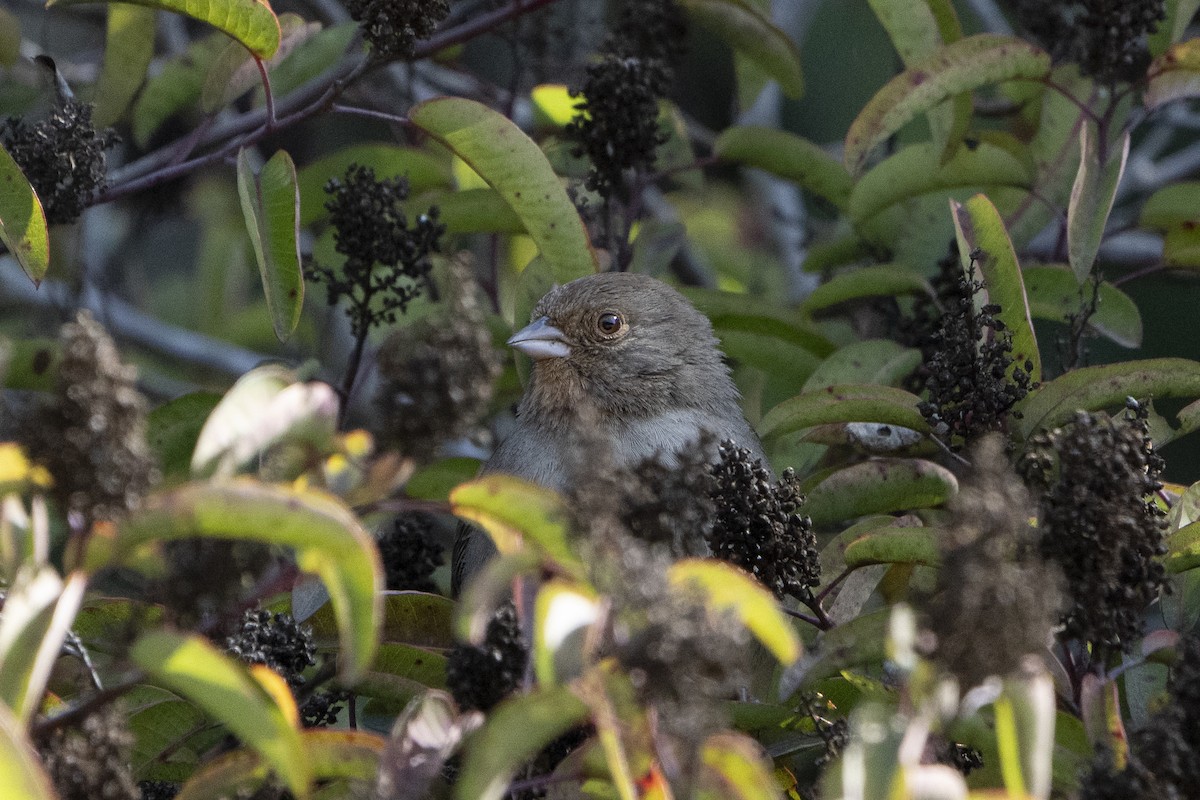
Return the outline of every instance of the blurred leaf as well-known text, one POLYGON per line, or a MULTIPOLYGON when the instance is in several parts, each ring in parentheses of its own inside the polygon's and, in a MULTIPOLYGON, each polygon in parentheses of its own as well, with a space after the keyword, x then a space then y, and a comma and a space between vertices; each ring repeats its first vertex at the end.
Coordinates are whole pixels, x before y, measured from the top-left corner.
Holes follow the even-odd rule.
POLYGON ((552 491, 516 477, 499 474, 490 474, 459 486, 450 493, 451 511, 457 516, 480 525, 490 536, 501 554, 512 553, 525 547, 532 546, 572 572, 582 571, 582 565, 567 543, 567 518, 562 499, 552 491))
POLYGON ((568 86, 564 84, 541 84, 532 88, 530 96, 535 114, 541 124, 556 128, 563 128, 579 113, 574 107, 584 99, 578 96, 572 97, 568 86))
POLYGON ((108 10, 103 66, 96 84, 92 123, 97 130, 102 130, 114 124, 123 116, 146 77, 146 73, 154 53, 156 13, 153 9, 124 3, 110 3, 108 10))
MULTIPOLYGON (((352 512, 337 498, 312 490, 300 491, 243 479, 221 483, 194 483, 148 496, 141 508, 121 524, 112 547, 112 557, 117 561, 145 543, 199 537, 253 541, 291 547, 299 570, 319 575, 331 598, 340 638, 339 671, 343 682, 352 683, 373 660, 381 621, 382 569, 375 543, 352 512)), ((91 563, 106 556, 97 545, 84 557, 91 563)))
POLYGON ((797 690, 810 687, 820 680, 841 674, 844 669, 879 665, 886 656, 887 638, 892 612, 892 608, 883 608, 859 615, 842 624, 820 633, 808 649, 807 655, 784 674, 780 686, 781 696, 792 696, 797 690))
POLYGON ((920 399, 908 392, 890 387, 871 384, 829 386, 804 393, 785 401, 768 412, 759 425, 759 433, 765 440, 821 424, 844 422, 874 422, 898 425, 924 432, 928 431, 928 424, 917 409, 920 399))
POLYGON ((785 33, 774 26, 766 16, 745 0, 679 0, 679 3, 693 20, 709 30, 777 81, 788 97, 797 98, 803 93, 804 87, 799 55, 794 45, 785 33))
POLYGON ((953 473, 937 464, 919 459, 877 458, 840 469, 822 480, 806 492, 807 500, 801 510, 819 526, 872 514, 937 507, 957 493, 958 483, 953 473))
POLYGON ((290 709, 281 708, 274 697, 265 691, 251 676, 245 667, 199 635, 186 635, 160 630, 144 634, 130 649, 130 658, 158 682, 204 709, 211 717, 227 727, 250 747, 259 752, 276 772, 287 787, 300 797, 307 797, 312 779, 311 763, 305 756, 299 732, 289 718, 297 715, 293 700, 290 709))
MULTIPOLYGON (((381 642, 402 644, 435 650, 449 650, 456 645, 453 629, 454 601, 443 596, 418 592, 387 592, 382 597, 383 622, 380 634, 381 642)), ((338 634, 338 627, 331 605, 325 604, 308 621, 319 645, 333 645, 338 634)))
POLYGON ((567 193, 537 145, 509 119, 476 101, 454 97, 446 97, 425 102, 412 109, 408 117, 412 123, 436 139, 461 158, 491 186, 500 193, 517 214, 544 257, 554 265, 556 274, 562 282, 598 271, 598 264, 585 228, 567 193))
POLYGON ((960 146, 948 161, 943 159, 941 150, 932 142, 923 142, 904 147, 866 172, 855 184, 849 200, 848 215, 856 225, 910 197, 936 192, 947 192, 954 189, 1005 186, 1026 189, 1031 187, 1033 177, 1029 166, 1006 149, 985 141, 976 141, 973 146, 960 146))
POLYGON ((350 146, 325 156, 299 169, 297 179, 301 200, 300 225, 308 225, 327 216, 325 187, 331 179, 342 179, 350 166, 355 164, 372 169, 377 180, 382 180, 403 177, 407 179, 411 196, 436 188, 452 189, 453 179, 448 164, 421 150, 380 143, 368 143, 350 146))
POLYGON ((0 703, 0 775, 5 776, 5 795, 11 800, 56 800, 56 794, 37 754, 26 735, 24 727, 6 706, 0 703))
POLYGON ((710 735, 701 748, 700 757, 702 767, 698 777, 697 798, 710 798, 714 800, 779 800, 780 795, 774 777, 770 763, 765 760, 761 746, 754 740, 743 734, 728 731, 710 735))
POLYGON ((195 105, 198 101, 209 67, 228 44, 228 37, 215 33, 189 44, 187 49, 167 60, 158 74, 148 79, 133 107, 131 123, 134 141, 141 148, 146 148, 152 136, 174 115, 195 105))
POLYGON ((819 332, 814 325, 795 311, 764 298, 752 298, 748 295, 689 287, 680 287, 681 293, 709 318, 720 337, 732 331, 774 338, 794 345, 819 357, 828 356, 837 348, 819 332))
POLYGON ((1023 671, 1019 676, 1006 679, 1001 697, 996 703, 996 727, 1001 746, 1001 768, 1005 777, 1005 785, 1012 792, 1018 784, 1028 793, 1027 797, 1043 800, 1049 797, 1052 785, 1052 767, 1054 756, 1056 702, 1054 681, 1039 662, 1035 671, 1023 671), (1019 777, 1019 783, 1011 782, 1007 760, 1013 758, 1019 777), (1007 724, 1011 724, 1015 747, 1010 750, 1007 724))
POLYGON ((1050 74, 1050 55, 1019 38, 992 34, 978 34, 947 45, 891 80, 864 107, 849 128, 844 145, 844 161, 851 175, 860 175, 866 166, 872 150, 915 118, 950 97, 992 83, 1016 79, 1038 80, 1050 74))
POLYGON ((404 800, 408 798, 425 797, 433 783, 441 773, 444 764, 456 749, 463 737, 473 731, 482 723, 483 715, 477 711, 458 716, 452 697, 443 692, 430 691, 412 701, 395 722, 379 762, 376 800, 404 800))
POLYGON ((1173 574, 1200 567, 1200 522, 1193 522, 1182 527, 1171 534, 1167 541, 1168 550, 1163 560, 1164 566, 1168 573, 1173 574))
POLYGON ((38 710, 53 667, 60 654, 65 637, 71 626, 82 601, 88 578, 84 572, 73 571, 65 583, 53 567, 28 563, 21 568, 5 594, 3 613, 0 617, 0 707, 7 706, 23 724, 27 724, 38 710))
MULTIPOLYGON (((211 66, 201 91, 200 106, 204 114, 211 114, 223 108, 262 82, 258 64, 261 59, 236 42, 230 42, 211 66)), ((271 70, 300 45, 321 30, 320 22, 309 23, 295 13, 285 13, 279 16, 280 38, 278 48, 264 65, 264 69, 271 70)), ((273 93, 277 91, 272 84, 273 93)))
POLYGON ((722 160, 757 168, 791 181, 844 210, 847 206, 853 185, 853 181, 842 165, 822 148, 806 139, 790 133, 772 128, 752 126, 735 126, 726 129, 717 138, 713 146, 713 155, 722 160))
POLYGON ((920 350, 905 347, 891 340, 879 339, 868 339, 843 346, 824 360, 809 377, 803 388, 805 393, 838 385, 855 384, 878 384, 891 387, 897 385, 921 363, 920 350))
POLYGON ((1146 73, 1148 80, 1143 96, 1143 101, 1147 108, 1154 109, 1174 100, 1200 96, 1200 38, 1194 38, 1171 46, 1151 63, 1146 73))
POLYGON ((844 555, 846 566, 854 568, 875 564, 906 563, 936 566, 940 564, 940 552, 937 541, 938 530, 921 527, 892 527, 871 532, 859 537, 846 546, 844 555))
POLYGON ((537 593, 534 615, 534 644, 531 658, 539 684, 545 686, 568 682, 581 675, 589 660, 584 647, 590 626, 601 617, 600 602, 591 594, 582 590, 578 585, 553 578, 544 584, 537 593))
MULTIPOLYGON (((983 284, 984 302, 999 305, 998 318, 1012 335, 1012 364, 1007 372, 1010 376, 1015 369, 1028 369, 1030 380, 1036 383, 1042 378, 1041 362, 1020 267, 1000 213, 985 195, 980 194, 973 197, 964 204, 951 201, 960 256, 965 270, 970 274, 972 264, 983 284)), ((983 298, 976 296, 977 307, 983 298)))
POLYGON ((1200 8, 1200 0, 1164 0, 1165 19, 1157 25, 1157 29, 1148 36, 1149 51, 1152 56, 1157 57, 1164 53, 1170 45, 1181 40, 1185 34, 1188 26, 1200 8))
POLYGON ((242 376, 226 394, 206 420, 192 458, 192 471, 197 477, 214 474, 229 475, 255 458, 270 446, 286 439, 309 441, 321 449, 329 447, 336 430, 339 401, 331 386, 323 383, 294 383, 295 373, 278 365, 265 365, 254 369, 242 376))
POLYGON ((817 313, 847 302, 874 297, 894 297, 907 294, 932 296, 932 287, 920 274, 891 263, 854 269, 836 275, 817 287, 803 303, 803 308, 810 313, 817 313))
POLYGON ((628 271, 652 275, 663 275, 668 272, 671 264, 687 242, 687 231, 684 223, 647 219, 639 221, 637 228, 637 236, 633 243, 633 251, 628 271))
POLYGON ((423 649, 402 644, 384 643, 378 647, 375 660, 354 686, 355 693, 363 696, 383 699, 406 704, 429 688, 446 689, 446 656, 423 649))
POLYGON ((693 149, 687 123, 678 106, 668 100, 660 100, 657 124, 659 132, 667 138, 655 150, 654 169, 656 173, 669 175, 670 180, 678 187, 698 191, 702 189, 704 184, 704 172, 697 164, 695 153, 693 149))
POLYGON ((1107 153, 1101 154, 1099 136, 1092 122, 1080 126, 1080 162, 1069 204, 1067 226, 1069 262, 1078 282, 1083 283, 1091 272, 1104 234, 1105 228, 1129 154, 1130 137, 1127 131, 1121 138, 1119 148, 1113 147, 1107 153))
MULTIPOLYGON (((1076 315, 1090 302, 1091 292, 1090 285, 1079 286, 1069 267, 1053 265, 1025 267, 1023 275, 1032 318, 1063 322, 1071 315, 1076 315)), ((1112 284, 1105 282, 1098 287, 1096 311, 1088 320, 1088 328, 1124 347, 1132 348, 1141 346, 1143 332, 1141 315, 1134 300, 1112 284)))
MULTIPOLYGON (((320 76, 339 62, 359 29, 359 25, 352 20, 320 30, 303 41, 281 58, 272 59, 274 65, 270 72, 271 86, 276 97, 283 97, 320 76)), ((261 106, 264 102, 264 91, 261 83, 255 90, 255 105, 261 106)))
POLYGON ((266 162, 258 176, 253 174, 247 150, 241 149, 237 161, 238 187, 242 210, 258 264, 264 292, 275 333, 280 342, 286 342, 299 323, 304 297, 304 284, 299 246, 299 213, 300 199, 295 165, 286 151, 280 150, 266 162))
POLYGON ((12 442, 0 442, 0 498, 11 492, 21 493, 33 487, 45 489, 53 485, 53 479, 45 468, 31 462, 27 457, 20 445, 12 442))
POLYGON ((727 563, 710 559, 686 559, 671 565, 667 578, 675 589, 697 589, 705 595, 706 605, 718 612, 731 612, 772 654, 784 666, 791 665, 801 654, 801 643, 788 619, 780 610, 773 594, 749 575, 727 563))
MULTIPOLYGON (((258 0, 205 0, 199 3, 192 0, 131 0, 134 4, 185 15, 210 24, 241 43, 254 54, 262 58, 270 58, 280 46, 280 24, 270 6, 258 0)), ((48 0, 47 7, 77 5, 105 0, 48 0)))
POLYGON ((1194 269, 1200 266, 1200 229, 1189 222, 1181 226, 1167 231, 1164 242, 1163 263, 1171 267, 1194 269))
POLYGON ((182 781, 194 772, 201 758, 194 748, 204 746, 203 740, 196 741, 197 731, 212 726, 201 709, 172 692, 158 686, 140 685, 131 692, 127 699, 130 732, 136 736, 131 765, 137 775, 156 780, 182 781))
POLYGON ((1146 201, 1139 216, 1139 224, 1144 227, 1164 231, 1190 223, 1200 226, 1200 181, 1181 181, 1156 190, 1146 201))
POLYGON ((524 224, 515 211, 496 190, 486 187, 443 192, 430 197, 428 201, 439 209, 439 221, 445 225, 448 234, 482 233, 521 234, 526 232, 524 224))
POLYGON ((513 583, 518 576, 540 573, 542 564, 541 556, 532 549, 525 549, 506 555, 502 554, 489 560, 479 572, 472 576, 463 589, 455 610, 454 630, 459 638, 478 647, 484 640, 487 628, 499 607, 511 600, 513 583))
POLYGON ((1078 410, 1095 411, 1123 405, 1127 397, 1158 400, 1173 397, 1193 398, 1200 397, 1200 363, 1186 359, 1162 358, 1080 368, 1067 373, 1034 390, 1015 406, 1014 410, 1020 412, 1016 428, 1025 440, 1039 429, 1055 427, 1069 421, 1078 410))
POLYGON ((478 474, 481 463, 479 459, 466 457, 441 459, 418 469, 405 485, 405 494, 414 499, 445 501, 449 496, 451 491, 458 485, 472 479, 478 474))
POLYGON ((584 722, 588 714, 588 707, 573 693, 564 687, 536 688, 532 693, 513 697, 504 701, 490 712, 484 726, 468 738, 461 768, 455 787, 455 796, 463 800, 499 800, 507 794, 508 786, 518 770, 556 738, 584 722))
POLYGON ((221 395, 202 391, 183 395, 156 408, 149 413, 147 420, 147 441, 157 457, 164 477, 170 478, 185 477, 190 474, 191 461, 195 446, 206 420, 221 399, 221 395))
POLYGON ((32 186, 8 151, 0 143, 0 239, 36 287, 40 284, 49 269, 50 259, 48 226, 41 203, 32 186))
POLYGON ((20 49, 22 37, 20 18, 6 8, 0 8, 0 66, 11 68, 21 56, 20 49))

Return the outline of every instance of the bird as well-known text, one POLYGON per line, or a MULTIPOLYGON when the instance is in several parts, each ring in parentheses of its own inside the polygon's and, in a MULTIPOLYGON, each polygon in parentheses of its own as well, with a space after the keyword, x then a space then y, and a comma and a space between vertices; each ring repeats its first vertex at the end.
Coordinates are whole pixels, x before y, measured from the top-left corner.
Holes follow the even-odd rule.
MULTIPOLYGON (((481 474, 507 473, 561 493, 568 491, 572 480, 586 480, 573 453, 581 441, 599 442, 610 450, 604 465, 623 469, 655 455, 667 460, 708 433, 712 462, 718 458, 716 443, 731 441, 767 463, 758 438, 742 412, 739 395, 709 320, 673 287, 651 276, 625 272, 592 273, 550 290, 535 306, 530 324, 515 333, 506 343, 533 360, 530 378, 517 408, 515 424, 482 467, 481 474)), ((490 538, 476 527, 460 524, 453 551, 451 581, 454 595, 496 552, 490 538)))

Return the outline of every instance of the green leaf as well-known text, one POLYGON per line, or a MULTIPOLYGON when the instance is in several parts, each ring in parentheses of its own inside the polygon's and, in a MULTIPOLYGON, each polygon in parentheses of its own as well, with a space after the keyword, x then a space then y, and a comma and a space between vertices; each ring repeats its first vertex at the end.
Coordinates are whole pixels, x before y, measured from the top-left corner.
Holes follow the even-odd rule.
MULTIPOLYGON (((1023 275, 1032 318, 1064 322, 1070 314, 1077 314, 1091 299, 1090 285, 1079 286, 1070 268, 1064 265, 1043 265, 1024 268, 1023 275)), ((1134 300, 1112 284, 1105 282, 1098 287, 1096 311, 1088 320, 1089 329, 1124 347, 1134 348, 1141 346, 1143 333, 1142 318, 1134 300)))
MULTIPOLYGON (((281 59, 273 59, 274 66, 270 72, 272 90, 276 97, 283 97, 320 76, 337 64, 345 54, 359 27, 357 23, 349 20, 343 23, 326 28, 306 39, 281 59)), ((265 93, 261 84, 255 89, 254 104, 261 107, 265 101, 265 93)))
POLYGON ((1200 363, 1186 359, 1162 358, 1080 368, 1067 373, 1030 392, 1015 408, 1021 415, 1016 421, 1019 434, 1026 439, 1039 429, 1055 427, 1069 421, 1078 410, 1093 411, 1122 406, 1127 397, 1158 400, 1173 397, 1191 398, 1200 397, 1200 363))
POLYGON ((539 84, 531 89, 530 98, 539 123, 550 127, 559 128, 565 127, 579 113, 575 107, 582 99, 578 96, 571 96, 569 87, 564 83, 539 84))
POLYGON ((980 33, 949 44, 919 63, 907 69, 882 88, 864 107, 849 128, 844 144, 844 161, 850 174, 856 176, 862 173, 872 150, 915 118, 951 96, 976 89, 987 84, 1016 79, 1038 80, 1048 76, 1051 64, 1049 54, 1019 38, 980 33))
POLYGON ((515 552, 525 546, 532 546, 575 573, 583 567, 568 545, 566 525, 567 518, 561 497, 552 491, 513 476, 492 474, 461 485, 450 493, 451 510, 455 515, 480 525, 492 538, 499 552, 503 554, 515 552))
POLYGON ((228 44, 228 39, 218 32, 187 45, 187 49, 166 61, 159 73, 148 80, 134 104, 131 123, 134 141, 141 148, 146 148, 151 138, 165 122, 178 113, 195 105, 198 101, 209 67, 228 44))
POLYGON ((928 424, 917 409, 920 399, 911 393, 892 387, 869 384, 855 385, 834 385, 807 392, 785 401, 766 414, 759 426, 760 435, 766 440, 820 424, 850 422, 872 422, 898 425, 922 432, 928 432, 928 424))
MULTIPOLYGON (((309 23, 295 13, 286 13, 279 16, 280 40, 278 48, 269 60, 261 59, 236 42, 230 42, 211 66, 201 91, 200 106, 203 113, 210 114, 217 112, 253 88, 263 84, 258 63, 265 60, 264 68, 271 70, 299 46, 318 32, 322 26, 316 22, 309 23)), ((279 91, 272 86, 273 92, 279 91)))
POLYGON ((463 800, 499 800, 504 797, 516 772, 553 740, 588 719, 588 708, 575 694, 563 687, 544 688, 504 701, 489 713, 486 725, 467 739, 466 751, 455 789, 455 796, 463 800))
MULTIPOLYGON (((273 56, 280 44, 280 28, 278 20, 268 4, 257 0, 128 0, 134 4, 185 15, 210 24, 240 42, 255 55, 265 59, 273 56)), ((77 5, 105 0, 48 0, 47 7, 77 5)))
POLYGON ((879 384, 887 386, 896 386, 919 365, 921 358, 920 350, 904 347, 890 340, 868 339, 846 345, 825 359, 808 378, 802 389, 807 392, 844 384, 879 384))
POLYGON ((932 296, 932 289, 928 281, 915 272, 900 265, 886 264, 853 269, 836 275, 816 288, 803 303, 803 308, 810 313, 817 313, 848 302, 874 297, 894 297, 907 294, 932 296))
POLYGON ((237 170, 239 194, 243 213, 253 246, 274 331, 280 342, 286 342, 299 323, 304 297, 304 283, 299 246, 299 220, 300 202, 295 165, 286 151, 280 150, 265 164, 257 177, 253 174, 248 151, 242 148, 238 153, 237 170))
MULTIPOLYGON (((387 592, 383 597, 383 623, 380 632, 380 642, 402 644, 437 651, 448 651, 456 645, 453 624, 455 604, 451 599, 438 595, 419 592, 387 592)), ((333 646, 339 633, 337 621, 330 604, 325 604, 306 621, 312 628, 315 639, 320 646, 333 646)))
POLYGON ((221 399, 221 395, 211 392, 194 392, 179 397, 162 405, 150 412, 147 419, 147 442, 156 454, 163 475, 168 478, 189 475, 192 455, 197 441, 206 419, 221 399))
POLYGON ((323 383, 296 383, 294 373, 281 366, 268 364, 254 369, 242 376, 226 394, 209 416, 199 436, 191 463, 193 475, 233 475, 238 468, 255 460, 268 448, 284 441, 308 442, 319 450, 328 449, 336 432, 339 401, 331 386, 323 383))
POLYGON ((87 574, 74 571, 65 583, 55 569, 49 566, 26 563, 19 571, 6 593, 3 613, 0 617, 0 706, 10 708, 22 723, 28 723, 38 711, 52 670, 80 606, 87 583, 87 574))
POLYGON ((534 642, 531 658, 539 684, 544 686, 569 682, 580 676, 588 665, 589 655, 587 648, 591 627, 601 616, 600 604, 592 594, 581 589, 580 585, 553 578, 542 585, 537 594, 534 610, 534 642))
POLYGON ((49 232, 43 208, 32 186, 8 151, 0 144, 0 239, 37 287, 49 269, 49 232))
POLYGON ((324 188, 331 179, 342 179, 350 166, 355 164, 373 169, 377 180, 405 177, 409 182, 410 197, 434 188, 451 189, 454 183, 449 164, 421 150, 380 143, 370 143, 351 146, 335 152, 299 169, 297 180, 302 201, 300 223, 306 226, 328 215, 324 205, 327 198, 324 188))
POLYGON ((731 612, 772 654, 784 667, 792 664, 801 655, 801 643, 789 620, 780 610, 773 594, 747 574, 729 564, 711 559, 686 559, 673 564, 668 570, 667 579, 674 588, 686 590, 694 589, 704 593, 706 605, 718 612, 731 612))
POLYGON ((804 87, 799 55, 792 41, 752 5, 744 0, 680 0, 680 4, 692 19, 726 42, 736 51, 777 81, 788 97, 797 98, 803 93, 804 87))
POLYGON ((890 527, 863 535, 847 545, 844 555, 847 567, 855 568, 875 564, 890 564, 897 563, 936 566, 940 565, 940 553, 937 540, 937 530, 920 527, 890 527))
POLYGON ((56 800, 57 796, 37 754, 26 735, 24 727, 8 708, 0 703, 0 775, 5 775, 5 794, 12 800, 56 800))
POLYGON ((446 656, 423 649, 401 644, 380 644, 373 664, 355 684, 354 692, 365 696, 406 704, 429 688, 446 689, 446 656))
POLYGON ((297 712, 293 701, 290 708, 279 706, 277 697, 264 689, 243 666, 199 635, 187 635, 161 630, 145 634, 130 649, 130 658, 158 682, 204 709, 210 716, 227 727, 250 747, 261 753, 285 784, 300 797, 307 797, 312 779, 311 765, 305 755, 296 722, 297 712))
POLYGON ((1181 40, 1185 34, 1188 26, 1200 8, 1200 0, 1165 0, 1164 6, 1165 18, 1148 37, 1149 51, 1152 56, 1157 57, 1164 53, 1170 45, 1181 40))
POLYGON ((108 13, 103 67, 97 80, 92 122, 100 130, 111 126, 123 116, 143 82, 154 52, 156 14, 152 9, 123 3, 110 3, 108 13))
POLYGON ((1179 227, 1168 230, 1164 239, 1163 262, 1167 266, 1179 268, 1194 269, 1200 267, 1200 228, 1193 223, 1185 223, 1179 227))
POLYGON ((494 189, 498 191, 519 217, 544 258, 554 265, 556 275, 563 282, 598 271, 596 256, 578 213, 545 156, 533 141, 505 116, 473 100, 452 97, 430 100, 413 108, 408 117, 412 123, 439 141, 465 162, 494 189))
POLYGON ((976 301, 1000 305, 998 318, 1012 335, 1012 364, 1009 369, 1010 377, 1013 370, 1030 366, 1028 370, 1031 381, 1041 381, 1041 362, 1020 267, 1000 213, 985 195, 976 195, 963 204, 950 201, 960 253, 965 270, 978 269, 986 300, 977 295, 976 301))
POLYGON ((1099 136, 1094 123, 1088 122, 1080 126, 1080 164, 1072 190, 1067 217, 1068 254, 1071 266, 1077 280, 1082 284, 1091 272, 1104 234, 1105 228, 1128 157, 1130 145, 1130 137, 1128 131, 1122 136, 1118 147, 1112 147, 1106 155, 1100 152, 1099 136))
POLYGON ((458 485, 472 479, 479 473, 480 459, 465 457, 440 459, 418 469, 405 485, 405 494, 415 499, 444 501, 448 498, 452 489, 458 485))
POLYGON ((935 192, 946 192, 956 189, 1004 186, 1028 189, 1033 181, 1030 167, 1006 149, 985 141, 978 141, 972 146, 960 146, 948 161, 943 159, 941 150, 934 143, 924 142, 905 147, 882 161, 863 175, 855 185, 850 197, 848 211, 851 220, 858 224, 910 197, 935 192))
POLYGON ((801 511, 810 517, 815 525, 821 526, 868 515, 940 506, 957 492, 958 484, 954 474, 937 464, 919 459, 878 458, 838 470, 807 491, 807 500, 801 511))
POLYGON ((523 221, 497 190, 489 188, 475 188, 437 194, 429 199, 430 204, 439 207, 439 221, 446 226, 447 233, 454 234, 482 233, 521 234, 526 232, 523 221))
POLYGON ((4 8, 0 8, 0 66, 11 68, 22 56, 20 51, 22 38, 20 19, 15 13, 4 8))
POLYGON ((709 318, 719 336, 734 332, 753 334, 781 340, 820 357, 828 356, 837 348, 819 332, 814 325, 794 310, 771 302, 763 298, 751 298, 747 295, 688 287, 680 287, 681 293, 709 318))
POLYGON ((1154 109, 1174 100, 1200 96, 1200 38, 1193 39, 1173 45, 1151 63, 1147 71, 1148 81, 1143 96, 1143 101, 1147 108, 1154 109))
POLYGON ((1167 186, 1155 192, 1146 200, 1139 218, 1139 225, 1152 229, 1166 231, 1187 225, 1200 228, 1200 181, 1181 181, 1167 186))
POLYGON ((892 613, 892 608, 881 608, 855 617, 846 622, 819 634, 809 649, 809 654, 786 673, 781 681, 781 694, 792 695, 797 689, 805 689, 824 679, 841 674, 843 670, 877 665, 886 657, 887 642, 892 613))
POLYGON ((762 747, 758 742, 745 735, 730 730, 711 735, 704 743, 700 751, 701 769, 698 777, 697 798, 708 800, 777 800, 781 795, 772 771, 772 765, 764 759, 762 747))
MULTIPOLYGON (((220 483, 195 483, 147 496, 143 507, 121 524, 111 545, 115 562, 147 543, 197 537, 251 541, 291 547, 300 570, 319 576, 330 596, 340 636, 339 670, 343 681, 351 684, 372 661, 377 644, 381 618, 382 569, 373 540, 350 509, 337 498, 314 490, 299 490, 242 479, 220 483)), ((89 563, 104 555, 97 547, 85 556, 89 563)))
POLYGON ((841 163, 816 144, 794 134, 773 128, 753 126, 733 126, 722 132, 713 145, 713 154, 719 159, 760 169, 792 181, 843 210, 847 207, 853 181, 841 163))
POLYGON ((1200 567, 1200 521, 1185 525, 1170 535, 1167 541, 1168 550, 1163 562, 1167 572, 1173 574, 1200 567))

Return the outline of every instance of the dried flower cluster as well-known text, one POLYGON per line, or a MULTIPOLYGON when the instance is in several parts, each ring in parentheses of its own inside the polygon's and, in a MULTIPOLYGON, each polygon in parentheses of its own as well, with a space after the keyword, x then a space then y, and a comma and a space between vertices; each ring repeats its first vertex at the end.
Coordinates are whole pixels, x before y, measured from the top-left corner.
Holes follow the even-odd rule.
POLYGON ((128 729, 126 718, 119 705, 109 705, 101 708, 84 718, 77 728, 58 728, 36 743, 59 800, 140 800, 142 794, 133 779, 131 764, 135 736, 128 729))
POLYGON ((385 585, 388 590, 406 591, 437 592, 437 587, 431 578, 434 571, 445 563, 444 549, 433 539, 433 516, 423 511, 402 514, 391 521, 390 527, 378 537, 378 545, 385 572, 385 585))
POLYGON ((1084 73, 1106 83, 1134 80, 1144 72, 1149 60, 1146 44, 1146 36, 1155 31, 1159 22, 1165 19, 1165 0, 1058 0, 1054 3, 1043 0, 1012 0, 1011 4, 1019 25, 1058 60, 1077 62, 1084 73))

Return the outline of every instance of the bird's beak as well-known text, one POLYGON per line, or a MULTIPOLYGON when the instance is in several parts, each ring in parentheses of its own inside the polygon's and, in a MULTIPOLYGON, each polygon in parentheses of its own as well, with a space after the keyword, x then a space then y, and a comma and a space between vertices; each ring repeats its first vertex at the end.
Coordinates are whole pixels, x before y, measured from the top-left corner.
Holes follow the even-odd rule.
POLYGON ((570 355, 570 348, 563 331, 549 323, 549 317, 543 316, 516 333, 507 341, 508 345, 525 354, 535 361, 554 358, 564 358, 570 355))

